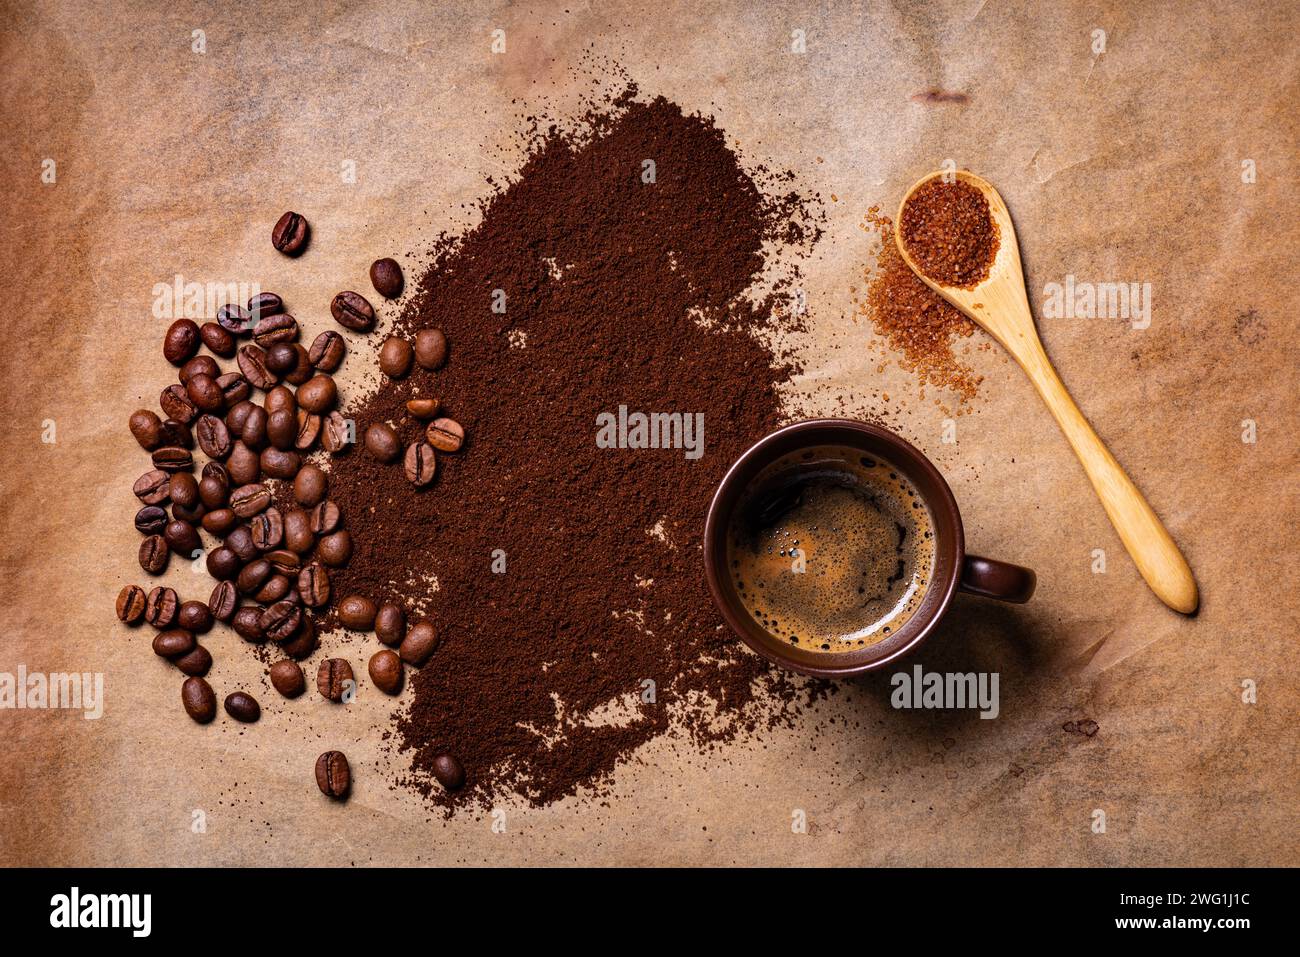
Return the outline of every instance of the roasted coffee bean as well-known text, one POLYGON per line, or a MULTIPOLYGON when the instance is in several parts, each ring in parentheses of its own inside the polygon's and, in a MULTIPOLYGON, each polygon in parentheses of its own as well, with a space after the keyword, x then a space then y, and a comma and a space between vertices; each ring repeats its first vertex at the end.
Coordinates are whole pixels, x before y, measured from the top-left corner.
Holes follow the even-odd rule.
POLYGON ((350 787, 350 769, 346 758, 341 751, 326 751, 318 757, 315 768, 315 775, 319 790, 328 797, 338 799, 345 797, 350 787))
POLYGON ((404 672, 402 663, 397 653, 389 649, 384 649, 375 653, 371 658, 368 665, 368 671, 371 679, 375 686, 387 694, 394 695, 400 692, 404 672))
POLYGON ((260 455, 241 439, 233 443, 230 455, 226 463, 231 480, 233 484, 242 485, 255 484, 260 476, 260 455))
POLYGON ((406 477, 418 487, 427 485, 433 480, 436 470, 436 456, 433 446, 425 442, 417 442, 410 445, 405 454, 404 465, 406 477))
POLYGON ((287 409, 278 409, 268 415, 266 431, 267 437, 273 447, 282 450, 293 449, 297 433, 296 413, 287 409))
POLYGON ((340 508, 331 500, 326 499, 311 510, 311 531, 318 535, 327 535, 337 530, 341 524, 342 516, 340 508))
POLYGON ((303 602, 310 607, 318 608, 328 603, 330 596, 330 583, 328 571, 318 562, 311 562, 302 568, 297 579, 298 590, 303 602))
POLYGON ((386 423, 374 423, 367 428, 364 438, 364 446, 369 454, 377 461, 384 463, 391 463, 401 456, 402 450, 400 439, 395 429, 386 423))
POLYGON ((160 417, 151 410, 139 409, 132 413, 129 419, 129 428, 133 436, 141 447, 147 451, 151 451, 161 445, 161 429, 162 423, 160 417))
POLYGON ((280 650, 289 657, 301 661, 311 656, 317 649, 319 645, 316 628, 309 614, 304 613, 301 626, 297 634, 286 641, 280 644, 280 650))
POLYGON ((285 410, 296 415, 298 408, 295 392, 291 389, 284 385, 278 385, 267 392, 263 402, 263 406, 268 416, 279 410, 285 410))
POLYGON ((432 419, 440 409, 440 400, 433 398, 419 398, 406 401, 407 411, 416 418, 425 420, 432 419))
POLYGON ((209 462, 204 465, 201 474, 201 479, 211 479, 218 482, 225 488, 229 488, 229 478, 228 471, 222 463, 218 462, 209 462))
POLYGON ((136 625, 145 619, 146 611, 148 602, 146 594, 140 586, 134 585, 127 585, 122 588, 118 595, 116 603, 116 613, 120 621, 130 625, 136 625))
POLYGON ((268 560, 262 559, 257 559, 244 566, 240 571, 235 581, 236 586, 240 593, 247 595, 251 595, 259 591, 274 572, 268 560))
POLYGON ((169 482, 169 497, 172 503, 188 508, 192 508, 199 503, 199 485, 192 474, 187 472, 177 472, 171 475, 169 482))
POLYGON ((356 687, 352 667, 345 659, 329 658, 321 661, 317 675, 317 687, 320 694, 331 701, 341 701, 345 695, 356 687))
POLYGON ((217 312, 216 319, 220 327, 236 337, 241 337, 247 335, 251 332, 252 324, 250 315, 244 308, 236 304, 228 303, 220 307, 217 312))
POLYGON ((214 377, 201 373, 191 378, 186 387, 186 391, 190 400, 199 411, 211 413, 223 409, 225 402, 224 396, 214 377))
POLYGON ((141 508, 135 515, 135 528, 142 534, 146 535, 161 534, 169 519, 166 510, 160 506, 151 505, 141 508))
POLYGON ((347 564, 351 557, 353 549, 350 533, 345 529, 323 536, 319 541, 317 547, 317 555, 321 562, 330 567, 340 567, 347 564))
POLYGON ((180 602, 176 591, 169 587, 157 586, 150 590, 146 600, 145 619, 152 626, 159 629, 167 629, 176 623, 180 602))
POLYGON ((294 478, 301 465, 301 457, 299 453, 293 450, 285 451, 274 448, 267 448, 261 453, 260 462, 261 470, 269 477, 282 480, 294 478))
POLYGON ((241 373, 254 388, 268 390, 277 384, 278 378, 266 367, 264 351, 259 347, 251 344, 240 348, 237 355, 237 360, 241 373))
POLYGON ((296 580, 302 566, 301 556, 292 551, 283 548, 270 551, 265 554, 265 559, 270 562, 276 573, 287 576, 296 580))
POLYGON ((333 378, 326 374, 320 373, 315 375, 298 389, 296 395, 299 407, 313 413, 320 414, 328 413, 333 407, 337 400, 337 387, 333 378))
POLYGON ((311 345, 309 352, 309 359, 318 372, 332 373, 337 370, 341 364, 346 354, 346 342, 340 334, 332 331, 327 331, 318 335, 311 345))
POLYGON ((224 420, 228 430, 233 438, 241 438, 245 427, 246 422, 253 409, 260 407, 248 400, 244 400, 230 406, 227 411, 224 420))
POLYGON ((345 449, 353 440, 351 421, 346 419, 337 411, 332 411, 325 418, 321 439, 322 448, 331 453, 338 453, 345 449))
POLYGON ((211 655, 203 645, 196 644, 191 652, 173 659, 173 664, 184 674, 195 677, 203 677, 209 672, 213 660, 211 655))
POLYGON ((182 686, 181 695, 184 709, 193 720, 201 724, 210 723, 216 716, 216 698, 212 688, 202 677, 193 676, 186 679, 182 686))
POLYGON ((293 343, 299 336, 299 325, 294 317, 287 314, 281 313, 262 318, 255 325, 253 331, 253 341, 264 349, 269 350, 272 345, 293 343))
POLYGON ((310 551, 314 545, 315 539, 311 529, 311 515, 304 509, 298 508, 291 510, 284 515, 284 543, 286 548, 299 555, 303 555, 310 551))
POLYGON ((311 362, 306 348, 298 343, 292 343, 291 347, 296 357, 296 365, 284 377, 287 382, 299 387, 314 377, 317 371, 311 362))
POLYGON ((379 363, 381 371, 389 377, 395 379, 404 378, 411 371, 414 355, 411 345, 405 340, 395 336, 390 336, 383 344, 379 353, 379 363))
POLYGON ((436 756, 433 763, 433 775, 444 788, 449 791, 459 790, 465 784, 466 774, 462 764, 455 756, 445 752, 436 756))
POLYGON ((349 629, 359 631, 369 631, 374 627, 377 611, 377 607, 374 601, 365 596, 353 594, 345 596, 338 604, 337 613, 340 622, 349 629))
POLYGON ((172 509, 172 517, 177 520, 183 521, 195 526, 199 524, 206 513, 206 509, 201 502, 193 506, 189 507, 179 504, 173 502, 172 509))
POLYGON ((432 371, 439 369, 445 363, 448 352, 448 341, 442 330, 437 328, 426 328, 418 331, 416 336, 414 349, 416 362, 421 368, 432 371))
POLYGON ((455 452, 461 448, 464 438, 464 430, 460 424, 449 418, 439 418, 430 423, 426 430, 426 439, 437 450, 443 452, 455 452))
POLYGON ((250 523, 253 540, 256 547, 261 551, 269 551, 280 547, 283 541, 283 520, 278 508, 270 507, 253 518, 250 523))
POLYGON ((189 424, 173 418, 168 418, 162 422, 161 439, 160 445, 182 447, 191 450, 194 446, 194 442, 189 424))
POLYGON ((277 251, 291 257, 299 255, 306 247, 309 235, 309 225, 306 219, 296 212, 289 211, 283 214, 274 226, 272 233, 272 244, 277 251))
POLYGON ((297 356, 292 343, 283 342, 270 345, 267 349, 264 360, 268 370, 275 375, 282 377, 297 366, 297 356))
POLYGON ((158 575, 163 573, 167 568, 170 557, 170 551, 166 541, 162 535, 151 535, 146 537, 141 541, 138 558, 141 568, 149 574, 158 575))
POLYGON ((225 546, 221 546, 208 552, 206 560, 206 568, 210 575, 219 580, 231 580, 237 576, 242 566, 242 562, 233 550, 225 546))
MULTIPOLYGON (((221 537, 226 535, 237 526, 239 519, 231 509, 222 507, 215 509, 205 514, 201 521, 203 529, 213 535, 221 537)), ((204 482, 210 481, 205 478, 204 482)))
POLYGON ((241 562, 246 564, 257 559, 260 555, 252 539, 251 530, 247 525, 241 525, 232 531, 224 540, 223 545, 233 550, 241 562))
POLYGON ((323 420, 321 416, 300 409, 297 415, 297 436, 295 442, 295 449, 301 452, 309 451, 316 443, 322 430, 323 420))
POLYGON ((220 368, 212 357, 205 355, 197 355, 189 360, 180 368, 179 379, 181 384, 188 386, 192 379, 201 374, 206 375, 215 380, 220 374, 220 368))
POLYGON ((252 605, 246 605, 237 609, 231 621, 232 626, 237 633, 248 642, 258 643, 265 641, 265 635, 261 626, 262 609, 252 605))
POLYGON ((418 667, 423 665, 435 651, 439 641, 432 624, 426 620, 422 620, 412 626, 401 643, 398 652, 402 661, 418 667))
POLYGON ((216 382, 222 392, 226 407, 232 406, 249 399, 252 393, 252 387, 246 378, 239 373, 229 372, 216 377, 216 382))
POLYGON ((166 472, 159 469, 153 469, 139 476, 133 486, 133 492, 141 502, 147 505, 157 505, 167 500, 170 488, 170 475, 166 472))
POLYGON ((214 616, 206 603, 196 600, 187 600, 181 604, 177 613, 177 623, 179 627, 196 634, 204 634, 212 629, 214 621, 214 616))
POLYGON ((383 258, 375 261, 370 268, 370 279, 376 291, 385 298, 390 299, 397 298, 401 293, 403 286, 403 275, 399 265, 393 258, 383 258))
POLYGON ((260 452, 269 441, 269 413, 263 408, 253 404, 248 411, 243 424, 241 440, 249 450, 260 452))
POLYGON ((206 414, 198 419, 195 426, 195 431, 200 449, 211 458, 218 459, 224 459, 230 454, 232 447, 232 440, 226 425, 221 419, 214 415, 206 414))
POLYGON ((230 507, 240 518, 248 519, 269 507, 272 502, 272 495, 269 489, 263 484, 254 484, 250 483, 237 488, 231 493, 229 501, 230 507))
POLYGON ((224 709, 230 717, 243 723, 249 723, 256 722, 260 716, 260 707, 257 701, 251 696, 243 692, 233 692, 224 699, 224 709))
POLYGON ((269 669, 269 677, 273 686, 283 697, 292 699, 302 694, 305 689, 305 676, 301 667, 295 661, 288 659, 282 659, 272 664, 269 669))
POLYGON ((216 355, 228 359, 235 355, 236 347, 236 341, 233 335, 216 322, 206 322, 200 328, 200 337, 203 344, 216 355))
POLYGON ((193 469, 193 456, 189 450, 178 446, 165 446, 154 450, 150 455, 155 468, 171 473, 193 469))
POLYGON ((208 607, 214 619, 224 622, 228 622, 233 618, 239 602, 237 591, 233 583, 226 581, 221 581, 216 585, 211 594, 208 603, 208 607))
POLYGON ((331 312, 335 320, 342 326, 358 332, 370 332, 375 325, 376 317, 373 307, 363 296, 351 291, 345 291, 336 295, 331 304, 331 312))
POLYGON ((189 396, 185 387, 179 384, 174 384, 165 388, 160 395, 159 404, 165 415, 187 425, 198 415, 198 409, 189 396))
POLYGON ((164 529, 163 536, 169 548, 174 552, 184 557, 190 558, 195 557, 195 553, 202 550, 201 539, 193 525, 187 521, 173 518, 164 529))
POLYGON ((176 366, 182 365, 196 353, 200 344, 198 325, 186 317, 174 321, 167 330, 164 338, 163 353, 168 362, 176 366))
POLYGON ((302 608, 294 601, 280 600, 264 610, 259 621, 260 626, 267 637, 276 642, 282 642, 292 637, 298 629, 302 619, 302 608))
POLYGON ((401 606, 392 601, 387 601, 380 605, 377 611, 374 628, 376 635, 381 642, 387 645, 396 646, 400 644, 406 633, 406 618, 405 613, 401 606))
POLYGON ((155 654, 161 657, 172 658, 189 653, 195 646, 195 638, 193 634, 185 630, 177 628, 172 628, 158 632, 152 643, 152 648, 155 654))
POLYGON ((247 310, 255 323, 266 317, 275 315, 283 312, 285 307, 281 297, 274 293, 264 292, 251 297, 247 304, 247 310))
POLYGON ((209 509, 223 509, 228 500, 229 490, 228 480, 223 470, 221 479, 206 473, 206 466, 204 476, 198 484, 198 494, 203 505, 209 509))
POLYGON ((253 595, 253 601, 263 605, 269 605, 286 600, 296 602, 290 581, 285 575, 273 574, 265 583, 260 590, 253 595))

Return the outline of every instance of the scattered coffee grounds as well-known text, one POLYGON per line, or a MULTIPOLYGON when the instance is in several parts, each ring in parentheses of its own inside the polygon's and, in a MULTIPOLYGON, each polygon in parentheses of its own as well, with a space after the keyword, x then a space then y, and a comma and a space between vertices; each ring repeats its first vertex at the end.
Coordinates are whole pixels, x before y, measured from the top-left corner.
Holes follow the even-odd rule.
POLYGON ((706 590, 701 548, 706 504, 728 466, 753 442, 783 422, 779 388, 795 371, 768 346, 762 332, 794 320, 776 307, 781 285, 756 298, 750 290, 773 266, 773 250, 809 246, 817 236, 816 217, 791 189, 789 175, 744 170, 716 125, 661 98, 640 102, 634 87, 571 127, 540 129, 516 177, 484 200, 477 227, 441 241, 392 333, 414 343, 421 329, 445 332, 445 366, 381 384, 378 393, 345 409, 361 436, 372 423, 390 423, 404 447, 423 441, 428 423, 415 416, 422 399, 463 426, 463 448, 437 457, 429 486, 413 486, 400 461, 386 465, 359 449, 335 462, 330 486, 354 536, 353 560, 334 574, 334 593, 395 602, 436 629, 438 647, 410 678, 415 698, 398 725, 398 746, 412 754, 413 784, 438 802, 479 801, 509 790, 538 805, 607 785, 611 772, 639 746, 672 727, 685 728, 702 746, 790 719, 803 703, 829 691, 770 668, 727 631, 706 590), (703 416, 704 455, 690 458, 683 448, 602 448, 597 445, 598 415, 625 411, 703 416), (464 766, 464 789, 443 789, 448 754, 464 766))
POLYGON ((879 207, 871 207, 862 226, 877 233, 880 244, 875 263, 866 269, 866 296, 858 303, 859 313, 869 318, 875 330, 892 350, 902 354, 899 364, 925 384, 955 392, 959 409, 976 395, 982 378, 958 359, 953 350, 956 341, 971 336, 976 328, 975 324, 928 287, 903 260, 894 241, 892 220, 879 214, 879 207))
POLYGON ((902 210, 899 231, 908 253, 921 271, 932 280, 946 286, 972 288, 987 277, 1000 243, 998 226, 991 216, 987 199, 979 189, 961 180, 950 182, 935 177, 912 192, 902 210))

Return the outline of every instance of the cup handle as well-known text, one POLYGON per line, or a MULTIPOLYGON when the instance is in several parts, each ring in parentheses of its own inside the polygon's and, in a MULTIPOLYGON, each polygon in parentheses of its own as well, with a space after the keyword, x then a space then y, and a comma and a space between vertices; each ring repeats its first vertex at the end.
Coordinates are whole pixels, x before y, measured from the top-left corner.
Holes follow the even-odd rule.
POLYGON ((1036 574, 1030 569, 1016 565, 967 554, 964 560, 959 585, 960 591, 1017 604, 1027 602, 1034 593, 1036 585, 1036 574))

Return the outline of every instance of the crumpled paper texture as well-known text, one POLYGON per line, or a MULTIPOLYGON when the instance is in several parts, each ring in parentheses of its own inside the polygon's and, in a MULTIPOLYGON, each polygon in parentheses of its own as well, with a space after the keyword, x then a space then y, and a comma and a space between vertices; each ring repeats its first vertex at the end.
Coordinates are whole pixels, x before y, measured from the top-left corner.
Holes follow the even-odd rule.
MULTIPOLYGON (((1293 865, 1297 855, 1295 530, 1297 522, 1295 207, 1297 11, 1292 3, 843 3, 389 4, 5 2, 1 14, 5 203, 0 415, 0 670, 102 672, 105 713, 0 709, 0 864, 448 864, 1293 865), (259 724, 195 726, 180 711, 179 677, 111 613, 118 588, 138 579, 131 482, 148 466, 124 424, 168 382, 153 287, 174 279, 255 283, 280 293, 310 330, 328 328, 328 301, 339 288, 365 289, 369 261, 395 254, 411 274, 435 234, 464 225, 469 204, 516 166, 521 113, 574 109, 602 62, 617 64, 648 93, 715 115, 748 162, 791 168, 826 207, 827 231, 806 270, 810 330, 794 342, 807 368, 790 390, 790 413, 880 415, 937 461, 962 505, 969 550, 1035 567, 1040 591, 1022 608, 963 598, 911 666, 1000 673, 1001 716, 891 709, 887 673, 854 681, 797 726, 702 754, 684 740, 660 738, 618 771, 608 799, 440 816, 392 781, 403 765, 383 739, 393 702, 372 693, 343 708, 311 696, 286 704, 268 688, 260 663, 225 629, 209 637, 218 689, 250 689, 265 707, 259 724), (858 226, 872 204, 891 212, 908 184, 947 160, 981 173, 1001 190, 1015 219, 1033 305, 1050 281, 1151 282, 1150 327, 1109 319, 1039 319, 1043 342, 1080 404, 1167 524, 1197 573, 1204 604, 1195 619, 1170 613, 1145 589, 1062 437, 1019 370, 978 334, 964 356, 986 380, 945 444, 942 409, 908 375, 867 349, 871 329, 854 313, 873 239, 858 226), (311 778, 316 754, 333 747, 349 753, 357 785, 346 805, 325 800, 311 778), (291 263, 270 249, 269 228, 285 208, 306 213, 315 231, 309 254, 291 263), (506 30, 506 53, 490 52, 494 29, 506 30)), ((212 582, 176 562, 166 578, 186 597, 205 597, 212 582)), ((362 387, 359 343, 342 386, 362 387)), ((360 666, 365 644, 339 646, 360 666)))

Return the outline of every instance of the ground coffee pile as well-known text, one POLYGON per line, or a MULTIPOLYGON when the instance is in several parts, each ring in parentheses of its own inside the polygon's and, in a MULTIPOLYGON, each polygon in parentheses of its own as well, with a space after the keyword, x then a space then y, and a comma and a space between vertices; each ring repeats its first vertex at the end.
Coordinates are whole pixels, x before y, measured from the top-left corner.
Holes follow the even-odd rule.
POLYGON ((633 749, 677 724, 704 744, 783 720, 824 689, 771 670, 725 629, 705 585, 701 547, 706 504, 726 469, 747 446, 783 421, 779 387, 793 372, 756 333, 782 321, 780 287, 756 301, 746 293, 770 264, 773 248, 812 243, 816 225, 785 176, 744 170, 711 119, 688 115, 662 98, 642 103, 632 89, 573 128, 541 131, 516 177, 484 202, 479 226, 442 242, 394 332, 409 339, 423 326, 442 327, 451 345, 445 368, 391 384, 347 411, 361 434, 369 423, 387 421, 410 443, 423 429, 403 408, 412 396, 435 396, 467 432, 466 447, 440 459, 434 486, 416 491, 397 465, 378 465, 360 451, 336 462, 332 487, 354 534, 355 557, 335 578, 335 592, 398 600, 435 623, 442 645, 413 678, 414 704, 398 726, 398 746, 412 752, 417 785, 439 801, 479 800, 509 789, 540 805, 601 783, 633 749), (705 454, 692 462, 681 449, 598 448, 597 415, 629 411, 703 413, 705 454), (427 779, 435 756, 446 749, 461 758, 470 778, 465 791, 446 795, 427 779))

